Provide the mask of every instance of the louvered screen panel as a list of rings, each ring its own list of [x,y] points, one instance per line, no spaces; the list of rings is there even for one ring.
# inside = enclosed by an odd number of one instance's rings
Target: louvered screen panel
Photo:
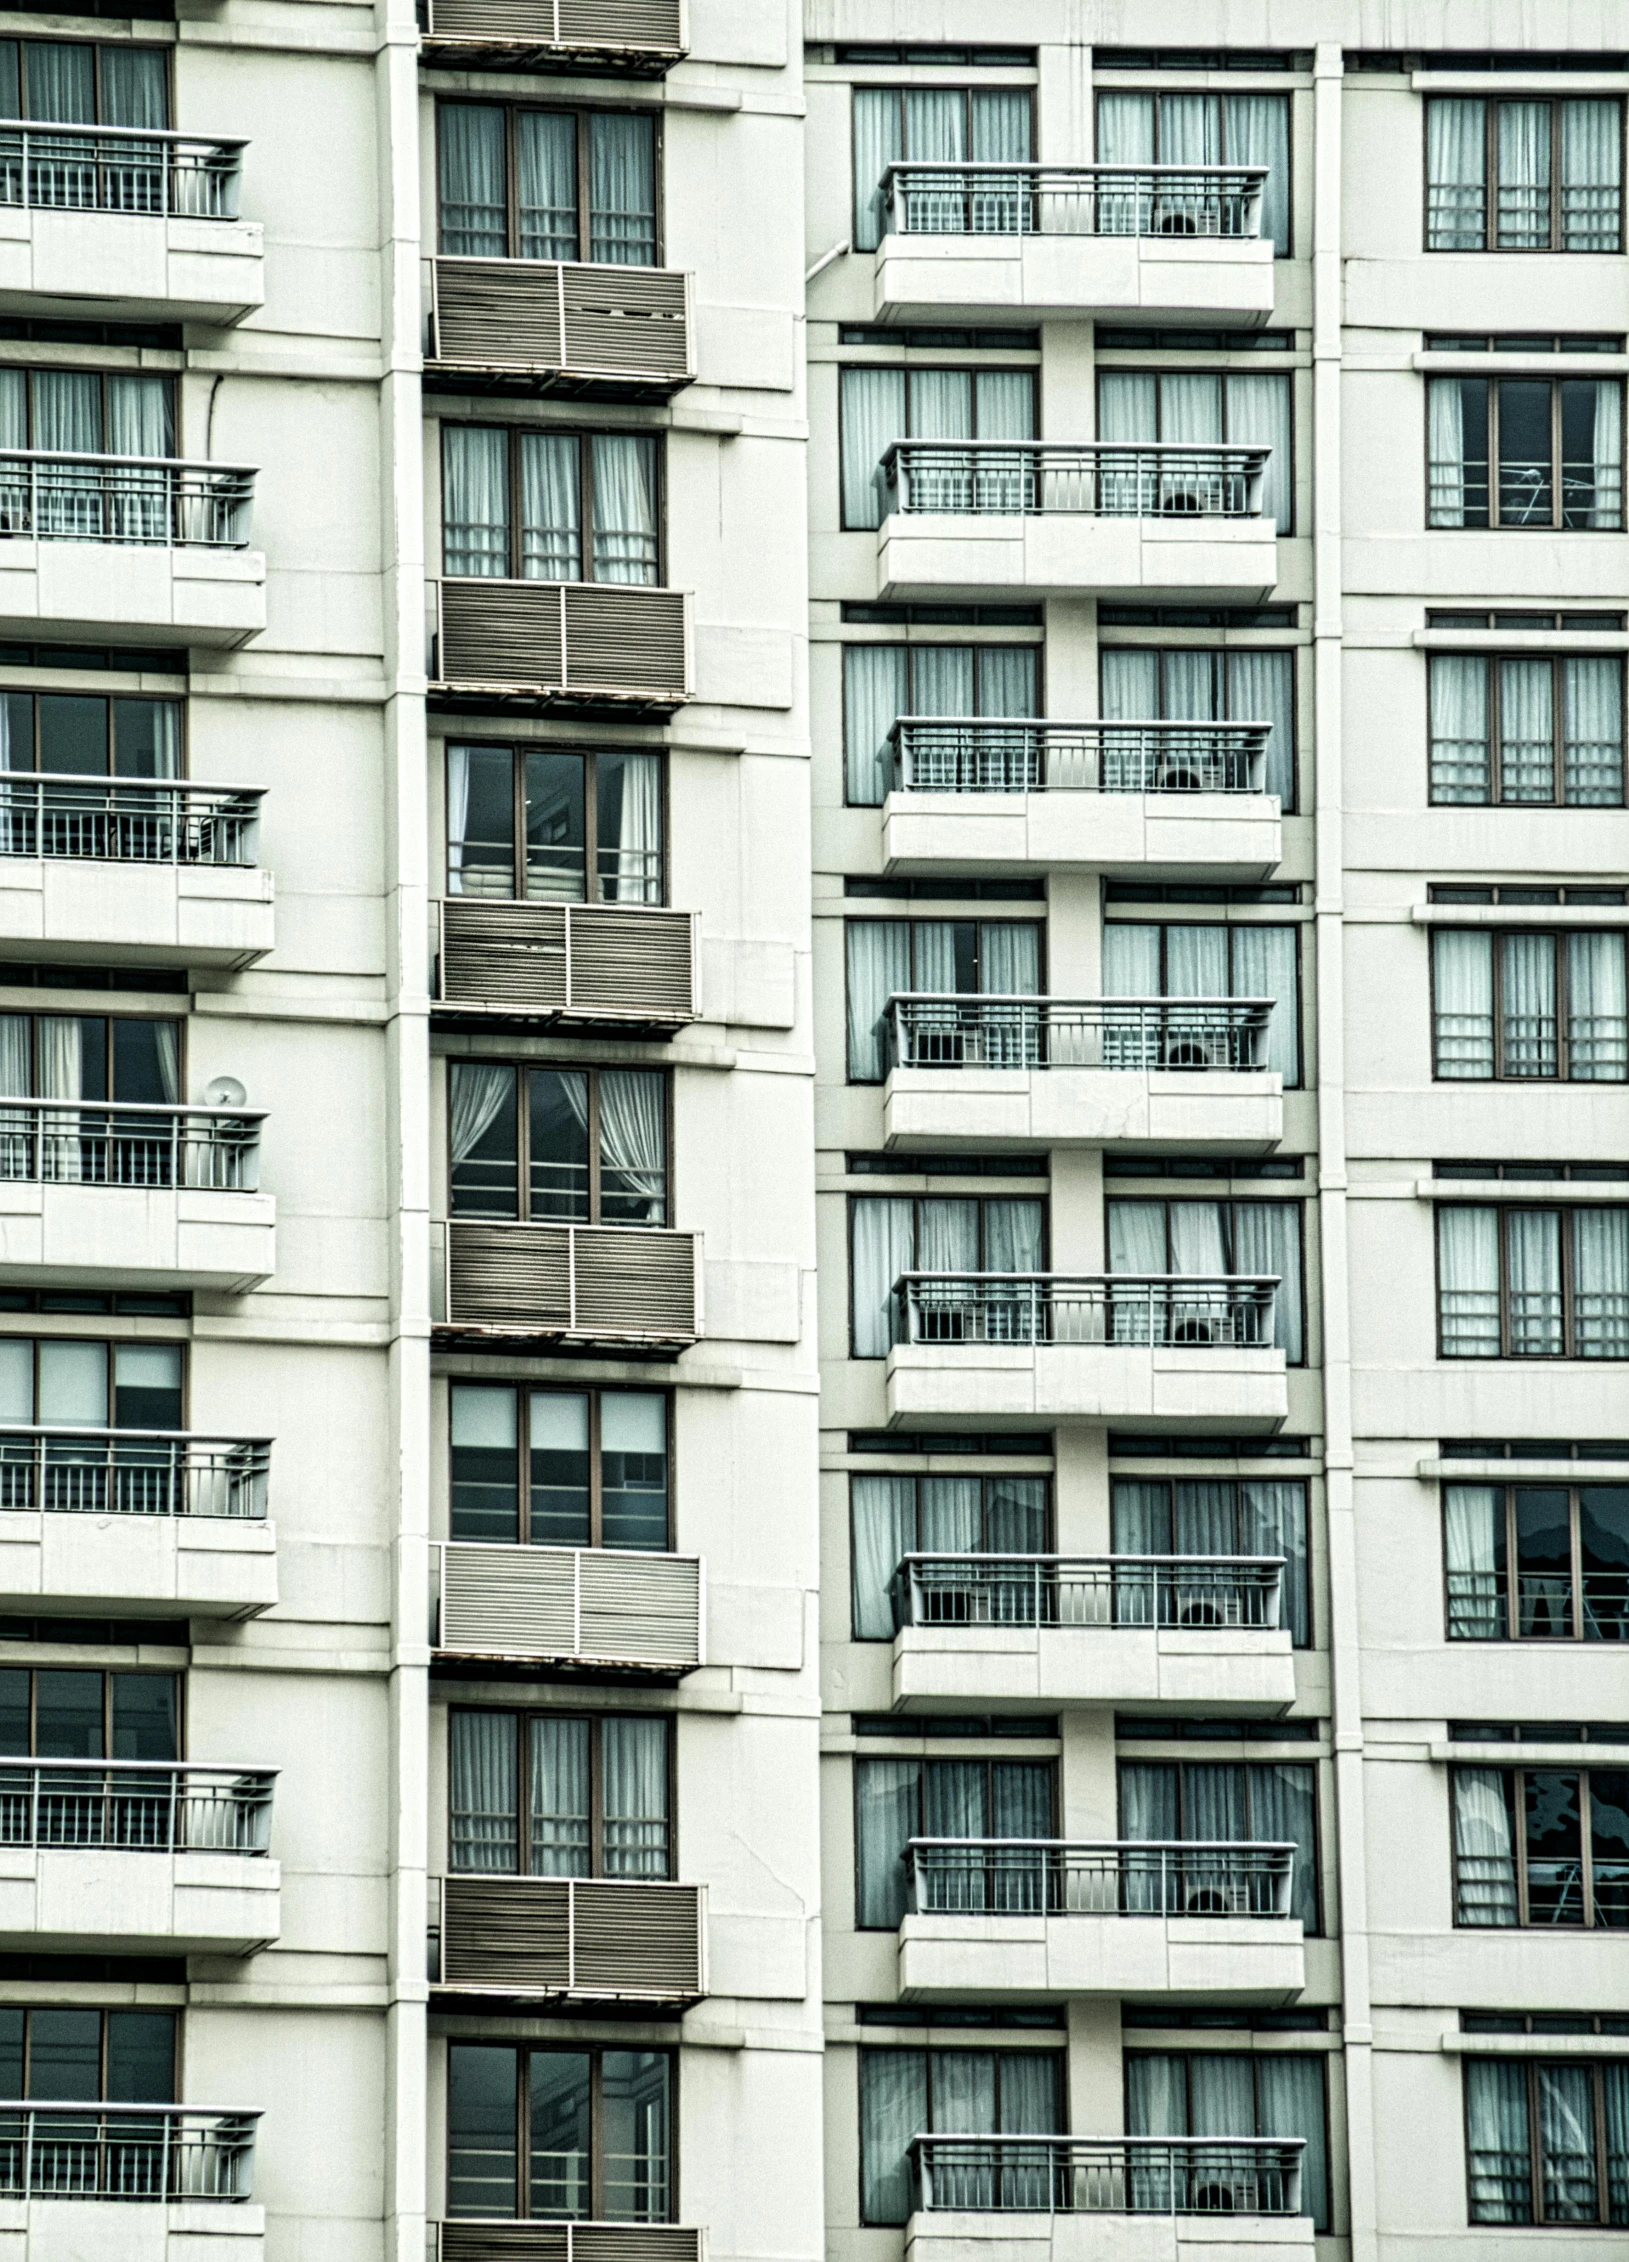
[[[576,1550],[456,1542],[443,1550],[440,1648],[453,1652],[568,1658],[576,1654]]]
[[[531,1878],[448,1876],[443,1889],[442,1977],[446,1985],[563,1992],[570,1974],[569,1888],[565,1880]]]
[[[583,692],[599,689],[678,698],[686,695],[684,604],[682,592],[611,584],[570,584],[565,593],[567,689]]]
[[[568,2226],[560,2224],[447,2221],[440,2226],[440,2262],[571,2262]]]
[[[448,897],[443,906],[441,992],[444,1001],[484,1005],[510,1005],[529,1011],[559,1010],[567,1004],[565,906]]]
[[[584,1550],[580,1559],[580,1654],[584,1659],[683,1669],[699,1663],[699,1562],[693,1558]]]
[[[472,578],[442,580],[439,673],[442,681],[476,684],[517,684],[556,690],[562,682],[561,594],[559,585],[506,580]]]
[[[696,1337],[694,1236],[661,1229],[615,1229],[586,1227],[576,1229],[576,1332],[648,1338],[663,1341],[687,1341]]]
[[[622,373],[658,379],[681,378],[689,374],[685,285],[682,273],[572,264],[562,270],[565,319],[565,365],[573,370]]]
[[[558,0],[559,36],[563,42],[680,52],[679,0]]]
[[[448,1224],[448,1321],[453,1324],[481,1324],[560,1329],[570,1322],[569,1270],[571,1241],[567,1229],[543,1224],[489,1225],[456,1220]]]
[[[684,1019],[694,1014],[692,923],[689,913],[660,909],[621,909],[587,906],[571,909],[571,1005],[574,1011]]]
[[[557,43],[558,33],[554,0],[430,0],[429,29],[433,37],[515,38],[546,45]]]
[[[562,365],[562,336],[560,314],[561,267],[552,261],[438,258],[434,262],[437,360],[516,370],[558,370]]]
[[[578,1882],[574,1887],[573,1987],[577,1992],[644,1996],[656,2001],[698,1996],[700,1989],[699,1895],[695,1887],[615,1882]]]

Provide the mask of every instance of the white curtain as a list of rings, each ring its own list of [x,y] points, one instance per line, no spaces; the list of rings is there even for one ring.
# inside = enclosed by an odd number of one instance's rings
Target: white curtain
[[[1600,2212],[1597,2167],[1595,2082],[1589,2065],[1540,2065],[1537,2069],[1538,2113],[1542,2178],[1542,2219],[1548,2223],[1597,2221]]]
[[[1508,1288],[1508,1324],[1513,1356],[1559,1356],[1564,1344],[1560,1217],[1555,1211],[1512,1210],[1505,1215],[1505,1235]]]
[[[918,1237],[916,1269],[928,1273],[962,1273],[980,1270],[979,1203],[973,1199],[927,1198],[918,1204]]]
[[[1232,720],[1266,722],[1271,726],[1266,749],[1263,780],[1266,792],[1277,796],[1285,812],[1296,808],[1294,695],[1295,677],[1294,653],[1287,650],[1234,651],[1225,656],[1226,714]]]
[[[607,1180],[614,1174],[619,1183],[616,1189],[606,1186],[606,1193],[619,1192],[622,1221],[659,1226],[665,1223],[667,1182],[665,1078],[660,1071],[606,1070],[599,1077],[601,1171]],[[630,1206],[642,1208],[644,1214],[634,1219],[626,1215]]]
[[[450,1867],[456,1871],[513,1872],[519,1868],[517,1721],[514,1713],[457,1711],[449,1715],[450,1755]]]
[[[96,119],[94,49],[88,44],[62,41],[30,42],[25,46],[28,114],[33,119],[56,123],[93,123]]]
[[[1300,1083],[1298,948],[1296,928],[1241,924],[1228,929],[1231,940],[1231,994],[1237,997],[1266,997],[1274,1000],[1267,1030],[1265,1051],[1268,1068],[1279,1071],[1287,1088]]]
[[[49,452],[100,453],[103,449],[102,402],[101,379],[95,374],[82,371],[40,371],[33,374],[34,448]]]
[[[1155,162],[1155,97],[1150,93],[1102,93],[1097,98],[1095,162],[1102,165],[1145,165]]]
[[[912,990],[910,929],[905,921],[854,920],[846,923],[847,1033],[847,1078],[852,1083],[879,1083],[885,1074],[886,1036],[883,1020],[890,996]]]
[[[1256,1842],[1292,1842],[1296,1847],[1292,1896],[1292,1912],[1300,1917],[1309,1936],[1318,1930],[1318,1881],[1315,1783],[1316,1771],[1310,1766],[1296,1764],[1255,1765],[1247,1769],[1251,1817],[1249,1837]]]
[[[1264,477],[1262,505],[1263,514],[1274,521],[1279,533],[1289,533],[1293,518],[1293,478],[1291,381],[1288,374],[1230,374],[1226,380],[1226,435],[1229,442],[1264,445],[1271,450]]]
[[[1171,1484],[1165,1480],[1137,1480],[1111,1479],[1112,1551],[1117,1554],[1169,1554],[1175,1551],[1173,1542]]]
[[[1181,1833],[1177,1767],[1169,1763],[1123,1763],[1119,1769],[1120,1836],[1128,1841],[1175,1841]]]
[[[891,442],[908,436],[905,373],[899,370],[846,367],[839,371],[842,523],[848,530],[879,527],[885,499],[880,465]]]
[[[910,652],[910,707],[907,711],[921,716],[968,717],[975,713],[975,673],[973,649],[965,646],[921,646]]]
[[[1437,1226],[1441,1350],[1444,1357],[1498,1357],[1500,1348],[1499,1301],[1499,1237],[1497,1212],[1491,1207],[1454,1206],[1438,1209]]]
[[[990,922],[981,926],[980,989],[994,995],[1035,995],[1039,993],[1040,922]]]
[[[1524,2063],[1471,2057],[1465,2065],[1466,2135],[1470,2222],[1526,2224],[1532,2220],[1532,2161],[1527,2068]],[[1514,1922],[1514,1914],[1498,1921]]]
[[[1550,247],[1551,111],[1548,102],[1504,100],[1497,104],[1495,132],[1497,175],[1496,204],[1496,232],[1498,247],[1503,250],[1532,250]]]
[[[1439,99],[1426,102],[1427,249],[1481,252],[1486,243],[1486,114],[1483,100]]]
[[[1229,1273],[1225,1204],[1209,1202],[1179,1201],[1167,1205],[1172,1272],[1211,1279]]]
[[[843,652],[846,795],[850,806],[881,806],[891,781],[888,737],[896,720],[909,711],[908,654],[905,646],[847,645]]]
[[[447,749],[448,811],[448,893],[463,893],[463,858],[468,817],[471,755],[476,749],[451,743]]]
[[[1111,1273],[1139,1277],[1164,1275],[1172,1268],[1167,1249],[1166,1207],[1163,1203],[1111,1200],[1108,1204],[1108,1268]]]
[[[1037,654],[1033,646],[983,647],[976,652],[977,712],[984,717],[1031,719],[1038,714]]]
[[[1215,445],[1224,438],[1223,380],[1218,376],[1201,372],[1173,372],[1158,376],[1158,429],[1141,436],[1176,443]]]
[[[1629,1210],[1582,1208],[1572,1218],[1574,1270],[1573,1291],[1575,1348],[1580,1358],[1629,1358]]]
[[[1567,659],[1562,664],[1563,759],[1564,799],[1572,805],[1619,805],[1624,799],[1624,738],[1621,670],[1618,661],[1610,656]]]
[[[1227,927],[1171,922],[1165,927],[1165,994],[1174,997],[1224,998],[1230,994],[1229,967],[1229,936]]]
[[[659,1717],[612,1716],[602,1722],[603,1865],[606,1876],[647,1880],[665,1879],[669,1873],[668,1760],[668,1723]]]
[[[1035,381],[1028,370],[981,370],[975,374],[975,395],[977,435],[981,440],[1018,441],[1034,438]]]
[[[1448,1630],[1450,1639],[1500,1639],[1506,1633],[1505,1600],[1498,1568],[1504,1533],[1504,1493],[1494,1486],[1449,1485],[1444,1488],[1445,1549],[1448,1590]]]
[[[1105,996],[1154,998],[1162,995],[1160,925],[1113,921],[1104,923],[1102,938],[1103,960],[1103,991]]]
[[[1501,1011],[1503,1055],[1502,1069],[1505,1078],[1554,1077],[1558,1071],[1556,977],[1557,957],[1555,936],[1508,934],[1499,937],[1502,981]]]
[[[1623,522],[1623,452],[1622,448],[1623,388],[1617,380],[1597,380],[1594,384],[1595,410],[1593,433],[1593,496],[1586,523],[1597,529],[1619,529]]]
[[[859,1359],[884,1357],[895,1339],[895,1284],[902,1273],[915,1269],[915,1206],[909,1198],[859,1197],[852,1203],[852,1313],[853,1355]]]
[[[1568,100],[1561,105],[1561,248],[1565,251],[1618,252],[1621,248],[1621,106],[1614,100]]]
[[[78,1016],[42,1015],[36,1019],[38,1054],[38,1093],[45,1098],[78,1099],[84,1095],[85,1043],[85,1022]]]
[[[1160,654],[1154,650],[1108,647],[1100,651],[1101,709],[1104,720],[1139,721],[1162,719],[1163,712],[1160,701]]]
[[[1168,165],[1208,166],[1223,163],[1221,103],[1217,97],[1200,93],[1162,94],[1158,98],[1159,139],[1158,162]]]
[[[1249,1481],[1239,1484],[1239,1548],[1245,1554],[1283,1557],[1281,1623],[1290,1626],[1294,1647],[1307,1647],[1311,1642],[1308,1542],[1307,1488],[1303,1480]]]
[[[1444,929],[1433,936],[1431,948],[1435,1075],[1439,1079],[1487,1080],[1495,1073],[1493,939],[1490,934]]]
[[[912,2139],[930,2130],[927,2065],[928,2053],[922,2050],[862,2049],[859,2054],[861,2215],[865,2225],[903,2225],[908,2219],[912,2197],[909,2150]]]
[[[879,245],[884,228],[883,174],[887,165],[904,157],[900,96],[898,89],[858,87],[854,92],[853,130],[854,142],[854,246],[857,251],[873,250]]]
[[[597,848],[601,898],[608,901],[660,904],[663,890],[662,820],[662,768],[660,754],[602,753],[598,757],[597,811],[599,822]]]
[[[105,450],[112,455],[167,458],[175,455],[170,384],[166,378],[110,375],[106,379]],[[162,544],[170,539],[170,503],[167,476],[162,470],[142,468],[120,473],[109,481],[106,532],[122,541]]]
[[[522,258],[571,262],[579,257],[577,125],[570,113],[524,110],[515,113],[516,177],[520,254]]]
[[[1251,2057],[1243,2052],[1195,2053],[1188,2059],[1190,2134],[1201,2137],[1226,2138],[1250,2137],[1256,2133],[1255,2085]]]
[[[590,228],[588,258],[595,263],[654,266],[657,252],[654,122],[650,117],[612,111],[595,111],[589,119]]]
[[[154,1061],[160,1095],[166,1104],[174,1105],[179,1103],[179,1025],[171,1021],[156,1021],[150,1024],[153,1039]]]
[[[971,123],[970,155],[975,162],[1020,164],[1031,160],[1031,98],[1026,89],[987,88],[975,90],[970,97]]]
[[[896,1929],[904,1914],[906,1898],[905,1846],[919,1831],[922,1765],[918,1760],[858,1760],[854,1763],[857,1846],[856,1881],[856,1923],[862,1928]]]
[[[1427,524],[1432,527],[1464,527],[1467,523],[1466,465],[1462,383],[1458,378],[1442,377],[1427,379],[1428,443],[1428,497]]]
[[[1570,1076],[1573,1080],[1622,1082],[1629,1074],[1629,987],[1626,983],[1626,942],[1622,933],[1580,932],[1566,937],[1568,988],[1567,1038]]]
[[[1322,2055],[1283,2052],[1262,2054],[1254,2060],[1258,2107],[1256,2131],[1261,2137],[1303,2138],[1301,2193],[1301,2213],[1326,2230],[1329,2222],[1329,2174],[1324,2059]]]
[[[1458,1768],[1453,1773],[1454,1842],[1459,1872],[1456,1918],[1460,1925],[1511,1925],[1517,1921],[1516,1878],[1510,1814],[1503,1774],[1498,1769]]]
[[[1431,799],[1438,803],[1484,804],[1492,800],[1492,778],[1487,660],[1475,655],[1439,654],[1431,656],[1429,668]]]
[[[1043,1206],[1036,1200],[993,1200],[983,1203],[984,1248],[983,1269],[994,1272],[1033,1273],[1043,1269]],[[932,1205],[924,1204],[924,1213]]]
[[[1159,421],[1159,380],[1153,374],[1115,370],[1098,376],[1098,438],[1105,443],[1146,444],[1157,440]]]
[[[508,1067],[456,1062],[450,1066],[450,1144],[454,1168],[468,1160],[514,1092],[515,1071]]]
[[[510,547],[507,433],[497,427],[444,425],[443,431],[443,531],[445,570],[449,576],[507,577],[510,571]]]
[[[912,437],[933,440],[959,440],[973,437],[973,403],[972,372],[965,370],[915,370],[908,373],[909,430]]]
[[[505,135],[505,113],[500,107],[449,102],[438,106],[440,209],[440,248],[446,255],[502,257],[508,252]],[[521,147],[523,168],[533,115],[523,114]],[[526,252],[525,256],[546,256],[540,252]],[[575,256],[575,246],[570,253],[547,256]]]
[[[857,1640],[891,1640],[896,1629],[890,1583],[903,1556],[916,1547],[916,1479],[909,1477],[856,1474],[850,1479],[853,1631]]]
[[[1290,256],[1291,220],[1290,115],[1288,99],[1282,95],[1256,94],[1222,98],[1226,163],[1233,165],[1265,165],[1269,171],[1262,203],[1261,235],[1273,242],[1277,257]]]
[[[1234,1266],[1242,1274],[1278,1274],[1280,1283],[1275,1296],[1273,1344],[1284,1351],[1288,1363],[1299,1364],[1303,1357],[1303,1308],[1300,1247],[1302,1206],[1297,1200],[1265,1203],[1240,1202],[1234,1206]]]
[[[574,435],[528,433],[521,436],[521,576],[530,579],[572,582],[583,579],[580,444]]]
[[[550,1876],[588,1876],[592,1870],[591,1729],[588,1720],[537,1716],[530,1723],[532,1758],[530,1793],[531,1862],[534,1873]]]
[[[654,585],[658,575],[657,455],[654,437],[625,435],[596,435],[591,442],[593,464],[594,578],[599,581]]]

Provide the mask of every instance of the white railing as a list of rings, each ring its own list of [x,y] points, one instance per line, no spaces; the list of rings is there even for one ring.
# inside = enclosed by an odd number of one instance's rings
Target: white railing
[[[1009,793],[1063,790],[1111,793],[1263,793],[1270,724],[1261,722],[1101,721],[909,716],[898,718],[889,735],[892,791],[927,793]]]
[[[0,1097],[0,1181],[173,1189],[183,1187],[253,1193],[258,1187],[260,1127],[266,1112],[214,1107]]]
[[[144,128],[0,119],[0,206],[230,220],[237,218],[244,141]]]
[[[1295,1848],[1292,1843],[1176,1841],[1101,1842],[1050,1840],[919,1838],[905,1848],[910,1910],[917,1914],[1011,1914],[1291,1918]]]
[[[1078,515],[1105,517],[1256,517],[1262,514],[1264,477],[1271,451],[1267,446],[1229,445],[900,440],[889,444],[882,461],[886,513],[993,516]]]
[[[889,231],[902,234],[1161,236],[1258,239],[1267,167],[1119,165],[1052,166],[1035,163],[895,161],[884,170],[883,193]]]
[[[255,471],[251,468],[173,458],[0,448],[0,536],[138,546],[243,548],[249,541]]]
[[[227,2110],[197,2106],[35,2101],[0,2101],[0,2196],[35,2199],[177,2202],[245,2201],[250,2197],[258,2110]]]
[[[1063,2135],[919,2136],[910,2145],[918,2208],[922,2211],[1055,2213],[1076,2212],[1295,2215],[1301,2211],[1301,2172],[1305,2139],[1124,2137],[1088,2138]]]
[[[92,1848],[157,1852],[204,1851],[253,1857],[267,1854],[276,1769],[181,1762],[121,1762],[69,1759],[0,1760],[0,1846],[43,1849]]]
[[[891,997],[886,1017],[891,1067],[900,1069],[1040,1071],[1070,1067],[1143,1072],[1266,1072],[1265,1040],[1273,1002],[1267,999],[1177,998],[1116,998],[1077,1000],[985,993],[916,993]]]
[[[206,1518],[260,1521],[268,1514],[270,1439],[225,1439],[185,1432],[0,1425],[0,1510]]]
[[[911,1344],[1081,1345],[1267,1348],[1272,1343],[1277,1276],[1126,1275],[1076,1276],[1059,1274],[915,1273],[902,1274],[895,1285],[901,1341]]]
[[[0,856],[250,868],[257,862],[260,807],[266,789],[13,770],[0,772]]]
[[[1283,1558],[1115,1554],[1084,1556],[1001,1554],[982,1555],[910,1553],[901,1560],[891,1584],[896,1627],[977,1628],[991,1626],[1238,1629],[1275,1630],[1281,1623]]]

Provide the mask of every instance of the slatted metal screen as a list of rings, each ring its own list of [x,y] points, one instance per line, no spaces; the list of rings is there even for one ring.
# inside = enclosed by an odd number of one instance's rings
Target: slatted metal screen
[[[677,1676],[700,1662],[701,1569],[697,1558],[655,1553],[453,1542],[442,1547],[438,1647],[457,1654],[514,1656],[640,1669]]]
[[[680,591],[605,583],[560,583],[474,577],[439,583],[438,680],[459,686],[531,690],[539,694],[616,697],[674,706],[688,697],[686,599]]]
[[[698,2000],[703,1991],[702,1896],[697,1886],[652,1882],[523,1877],[448,1876],[442,1887],[441,1982],[445,1987],[664,2004]]]
[[[540,904],[451,897],[441,905],[440,993],[443,1003],[469,1008],[675,1026],[696,1014],[694,920],[690,913],[659,908]]]
[[[433,267],[436,361],[454,366],[617,385],[665,395],[691,380],[686,277],[680,272],[601,265],[493,258],[436,258]]]
[[[668,1229],[452,1220],[447,1225],[446,1317],[449,1325],[500,1328],[513,1332],[607,1341],[684,1346],[700,1335],[696,1290],[696,1236]]]

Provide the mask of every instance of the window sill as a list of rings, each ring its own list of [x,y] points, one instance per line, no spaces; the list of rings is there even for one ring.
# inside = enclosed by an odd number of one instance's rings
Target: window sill
[[[1629,903],[1616,905],[1524,904],[1520,903],[1480,904],[1448,901],[1417,904],[1410,907],[1409,921],[1416,926],[1520,930],[1546,929],[1613,930],[1629,928]]]
[[[1545,1769],[1590,1767],[1608,1769],[1629,1767],[1629,1746],[1605,1744],[1521,1743],[1511,1742],[1481,1743],[1468,1741],[1432,1741],[1427,1748],[1432,1763],[1481,1767],[1500,1766]],[[1471,1931],[1518,1929],[1548,1932],[1550,1927],[1455,1927]],[[1455,1647],[1517,1647],[1521,1644],[1479,1645],[1466,1643]],[[1568,1649],[1589,1647],[1583,1644],[1567,1644]],[[1611,1645],[1597,1645],[1610,1653]]]

